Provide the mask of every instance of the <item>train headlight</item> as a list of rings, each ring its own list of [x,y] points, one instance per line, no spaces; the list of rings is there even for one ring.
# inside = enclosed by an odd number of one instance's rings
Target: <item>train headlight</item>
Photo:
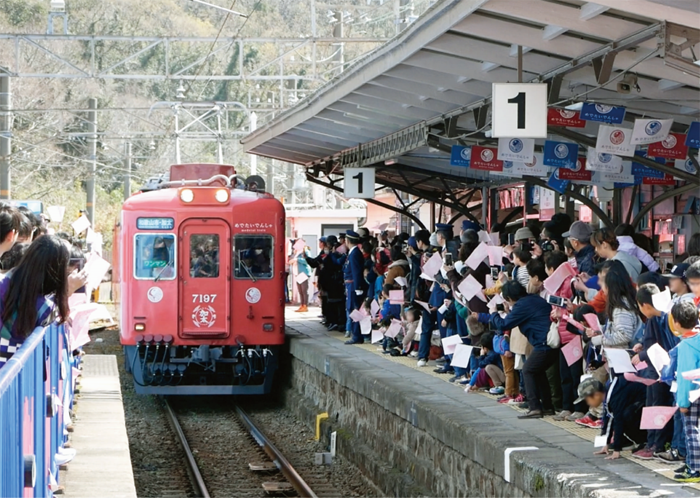
[[[188,189],[182,189],[180,192],[180,198],[183,202],[188,203],[192,202],[194,199],[194,193],[192,190]]]
[[[137,331],[144,331],[145,329],[145,324],[141,323],[137,323],[136,325],[135,323],[134,329]]]
[[[215,192],[215,198],[218,202],[223,203],[224,203],[228,202],[229,198],[229,191],[226,189],[220,189]]]

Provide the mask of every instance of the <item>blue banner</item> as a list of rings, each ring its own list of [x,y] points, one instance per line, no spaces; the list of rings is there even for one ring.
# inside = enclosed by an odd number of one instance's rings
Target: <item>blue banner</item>
[[[562,194],[566,193],[566,191],[570,182],[569,180],[564,180],[560,179],[558,170],[554,170],[556,171],[552,172],[546,184],[551,188]]]
[[[576,169],[578,151],[578,144],[566,142],[561,142],[546,140],[544,147],[543,164],[549,166],[560,168]]]
[[[626,112],[626,108],[621,106],[611,106],[602,104],[584,103],[580,113],[580,118],[583,120],[588,120],[611,124],[622,124]]]
[[[457,146],[452,146],[451,151],[450,165],[453,166],[470,167],[471,153],[471,147]]]
[[[665,177],[664,173],[655,169],[646,166],[636,162],[633,159],[632,164],[632,173],[636,179],[645,177],[650,178],[658,178],[660,179]],[[655,158],[647,157],[646,151],[642,150],[635,151],[635,156],[637,156],[650,159],[660,164],[665,164],[665,159],[658,157]]]
[[[700,148],[700,121],[692,122],[688,130],[685,145],[689,147],[696,148]]]

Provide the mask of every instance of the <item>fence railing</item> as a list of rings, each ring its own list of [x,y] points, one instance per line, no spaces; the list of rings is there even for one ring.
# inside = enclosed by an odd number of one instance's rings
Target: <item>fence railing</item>
[[[46,328],[37,328],[24,342],[14,355],[0,370],[0,497],[43,497],[52,495],[51,486],[58,480],[58,466],[55,458],[65,440],[64,431],[73,397],[73,357],[67,346],[68,342],[65,327],[54,324]]]

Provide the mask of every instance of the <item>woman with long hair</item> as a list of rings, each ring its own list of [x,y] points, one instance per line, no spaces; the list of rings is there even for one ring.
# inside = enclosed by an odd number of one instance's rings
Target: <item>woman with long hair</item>
[[[616,260],[621,262],[624,266],[629,276],[636,281],[642,271],[642,263],[634,256],[620,250],[619,249],[620,244],[613,230],[608,228],[604,228],[599,230],[594,231],[591,237],[590,241],[599,257],[608,260]]]
[[[0,256],[11,249],[17,240],[20,228],[23,218],[21,214],[16,208],[5,203],[0,203]]]
[[[59,324],[66,321],[70,312],[68,302],[69,295],[85,283],[85,275],[76,271],[69,273],[70,252],[62,240],[55,236],[46,235],[40,237],[30,245],[20,263],[6,275],[0,283],[0,367],[4,364],[36,327],[44,326],[49,323],[54,311],[58,312]]]

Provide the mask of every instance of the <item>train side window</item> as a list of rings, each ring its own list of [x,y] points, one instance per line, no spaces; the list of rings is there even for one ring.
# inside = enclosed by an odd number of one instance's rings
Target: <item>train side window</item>
[[[190,276],[194,278],[217,278],[219,274],[219,235],[215,234],[196,234],[190,236]]]
[[[271,279],[273,274],[274,261],[273,260],[273,247],[274,249],[273,237],[268,235],[236,235],[234,238],[234,249],[233,253],[234,261],[234,275],[236,279],[249,279],[253,280],[262,279]]]
[[[174,280],[176,277],[176,247],[174,234],[157,234],[139,233],[134,236],[134,278],[142,280]]]

